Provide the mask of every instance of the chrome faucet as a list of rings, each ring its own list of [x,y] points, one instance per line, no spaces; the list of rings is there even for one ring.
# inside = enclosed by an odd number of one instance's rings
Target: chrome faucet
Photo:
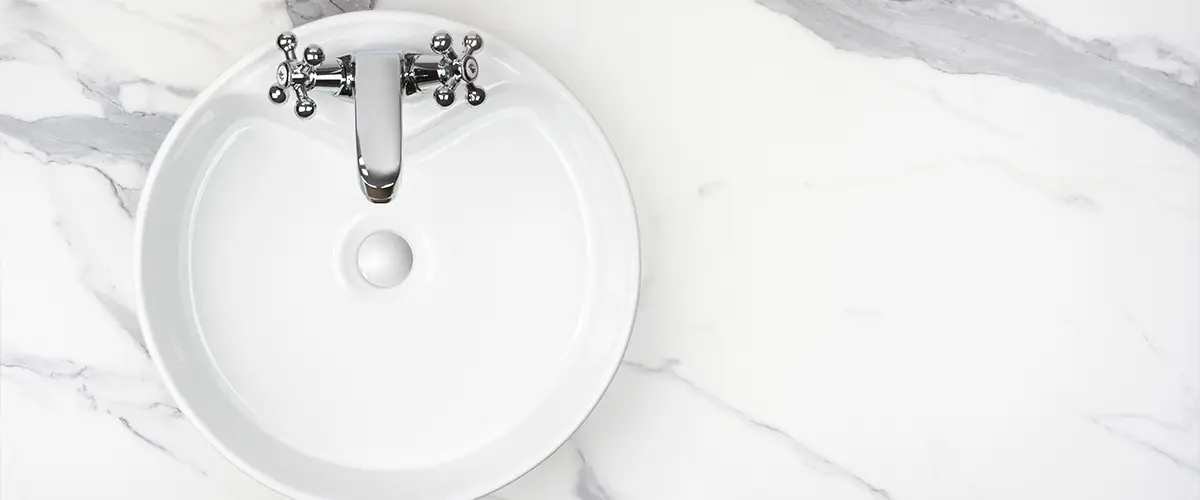
[[[435,102],[445,108],[454,103],[458,86],[465,86],[467,102],[476,107],[486,100],[486,91],[474,83],[480,72],[474,54],[483,48],[483,39],[474,32],[464,35],[462,55],[454,52],[451,36],[443,30],[433,35],[430,45],[433,54],[417,53],[373,52],[344,55],[326,64],[324,51],[318,45],[309,45],[303,52],[303,61],[296,57],[297,40],[294,34],[286,32],[279,35],[276,42],[286,58],[277,68],[276,83],[269,88],[268,97],[273,103],[282,104],[288,100],[288,87],[296,94],[295,114],[302,119],[312,118],[316,111],[316,103],[308,94],[314,87],[330,91],[336,96],[352,100],[355,106],[357,166],[364,195],[373,203],[387,203],[392,199],[401,174],[402,152],[402,97],[432,91]]]

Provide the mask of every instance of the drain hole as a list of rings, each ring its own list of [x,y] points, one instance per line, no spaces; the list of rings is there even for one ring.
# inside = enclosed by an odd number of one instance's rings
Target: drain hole
[[[397,286],[406,279],[412,269],[413,259],[412,249],[406,240],[398,234],[388,231],[378,231],[367,236],[359,246],[357,254],[357,264],[360,275],[370,284],[379,288],[391,288]]]

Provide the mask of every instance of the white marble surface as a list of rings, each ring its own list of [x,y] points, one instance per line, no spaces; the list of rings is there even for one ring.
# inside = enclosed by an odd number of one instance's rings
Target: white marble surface
[[[621,372],[597,410],[572,441],[536,470],[493,496],[498,499],[656,500],[713,498],[932,499],[991,498],[1200,499],[1200,7],[1195,0],[1132,2],[1068,0],[760,0],[496,0],[382,1],[376,8],[404,8],[456,18],[506,38],[556,73],[596,115],[625,166],[639,208],[645,263],[639,320]],[[156,145],[191,98],[244,52],[291,25],[365,5],[322,1],[0,0],[0,499],[280,499],[223,461],[179,415],[147,358],[132,310],[132,215]]]

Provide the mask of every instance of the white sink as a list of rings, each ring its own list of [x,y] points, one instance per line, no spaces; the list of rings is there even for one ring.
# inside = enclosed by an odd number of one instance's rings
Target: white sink
[[[629,339],[639,287],[639,253],[635,214],[624,175],[604,136],[585,109],[557,80],[519,51],[486,33],[487,45],[477,56],[488,95],[485,105],[442,108],[426,97],[405,103],[403,176],[392,203],[370,204],[360,191],[355,166],[354,104],[315,93],[320,113],[305,122],[265,98],[281,55],[268,41],[220,77],[176,123],[154,162],[138,223],[138,294],[141,319],[150,350],[185,414],[222,454],[258,480],[296,499],[462,499],[480,497],[519,477],[549,455],[582,423],[610,382]],[[331,55],[363,50],[428,51],[429,35],[440,29],[461,35],[472,28],[440,18],[403,12],[373,12],[338,16],[296,29],[301,44],[318,43]]]

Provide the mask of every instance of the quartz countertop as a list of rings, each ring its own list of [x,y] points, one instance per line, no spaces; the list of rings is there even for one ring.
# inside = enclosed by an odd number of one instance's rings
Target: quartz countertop
[[[488,0],[350,1],[0,0],[0,499],[276,499],[282,497],[239,472],[212,449],[181,415],[155,371],[138,326],[132,280],[134,217],[147,170],[164,135],[193,98],[233,62],[292,26],[352,9],[407,9],[457,19],[505,39],[554,72],[594,114],[624,166],[637,205],[643,252],[642,292],[636,326],[620,372],[596,411],[571,440],[534,471],[491,496],[498,500],[828,499],[1200,499],[1200,3],[1193,0],[1127,2],[1072,0]]]

